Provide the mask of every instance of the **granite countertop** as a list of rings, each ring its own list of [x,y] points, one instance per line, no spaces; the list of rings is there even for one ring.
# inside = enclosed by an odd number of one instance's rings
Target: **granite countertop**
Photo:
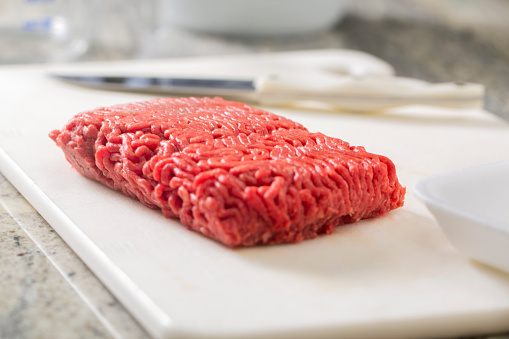
[[[227,54],[326,48],[345,48],[361,50],[376,55],[393,65],[398,75],[413,77],[435,82],[456,80],[483,83],[487,88],[486,109],[509,120],[509,98],[505,95],[509,90],[509,23],[506,16],[509,11],[509,2],[502,0],[461,0],[392,1],[364,0],[354,2],[348,16],[332,30],[313,36],[285,38],[229,38],[205,35],[169,28],[153,38],[166,44],[150,43],[151,48],[132,51],[132,56],[145,58]],[[144,338],[149,336],[116,300],[39,214],[0,173],[0,306],[0,338]],[[99,60],[124,58],[126,53],[98,41],[96,46],[85,56],[85,60]]]

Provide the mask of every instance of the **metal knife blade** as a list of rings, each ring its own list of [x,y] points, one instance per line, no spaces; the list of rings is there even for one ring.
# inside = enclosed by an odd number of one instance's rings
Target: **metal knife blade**
[[[131,76],[84,75],[49,74],[53,78],[77,85],[106,90],[134,91],[139,92],[154,93],[175,94],[185,93],[194,94],[215,94],[217,93],[235,95],[250,94],[256,91],[255,83],[253,79],[225,79],[203,78],[177,77],[153,77]]]

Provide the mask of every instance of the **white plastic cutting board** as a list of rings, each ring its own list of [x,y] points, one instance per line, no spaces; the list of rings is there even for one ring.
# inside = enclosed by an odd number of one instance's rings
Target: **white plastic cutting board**
[[[92,108],[150,98],[139,94],[105,92],[71,86],[47,78],[45,65],[0,68],[0,170],[18,189],[155,338],[240,338],[263,337],[278,338],[341,337],[382,338],[448,336],[509,331],[509,275],[470,260],[450,246],[434,219],[413,195],[413,186],[416,181],[429,175],[507,158],[509,154],[509,124],[483,111],[451,111],[420,107],[410,107],[381,114],[354,114],[313,110],[269,109],[303,124],[313,131],[320,131],[390,157],[396,164],[400,180],[408,189],[406,205],[384,217],[338,228],[334,234],[298,244],[242,249],[230,249],[182,227],[177,221],[166,219],[159,213],[77,174],[47,135],[53,129],[61,128],[75,113]],[[150,62],[144,61],[82,66],[114,70],[193,73],[230,72],[235,74],[282,69],[297,56],[308,58],[338,58],[349,53],[316,51],[251,57],[223,57]],[[383,65],[373,60],[349,54],[345,58],[384,70]]]

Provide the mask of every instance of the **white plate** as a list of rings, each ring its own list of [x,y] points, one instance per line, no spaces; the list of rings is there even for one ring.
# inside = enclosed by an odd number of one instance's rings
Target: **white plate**
[[[335,24],[339,22],[346,13],[349,1],[343,0],[261,0],[254,1],[247,0],[173,0],[162,2],[162,17],[163,23],[168,23],[203,32],[242,36],[276,36],[310,34],[321,32],[331,28]]]
[[[417,196],[422,200],[437,219],[449,241],[458,249],[472,258],[502,270],[509,272],[509,160],[465,169],[431,177],[417,182],[415,190]]]

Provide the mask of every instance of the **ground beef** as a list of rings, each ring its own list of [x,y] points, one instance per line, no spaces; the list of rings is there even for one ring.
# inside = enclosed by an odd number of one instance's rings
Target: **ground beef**
[[[386,157],[369,153],[362,147],[350,146],[347,142],[318,133],[311,133],[301,125],[285,118],[241,103],[229,102],[219,98],[165,98],[98,109],[77,114],[62,130],[51,131],[50,136],[64,152],[67,159],[79,173],[135,198],[151,208],[161,209],[166,218],[179,218],[183,225],[232,247],[300,241],[333,232],[336,226],[366,218],[379,217],[394,209],[403,205],[405,190],[398,181],[394,164]]]

